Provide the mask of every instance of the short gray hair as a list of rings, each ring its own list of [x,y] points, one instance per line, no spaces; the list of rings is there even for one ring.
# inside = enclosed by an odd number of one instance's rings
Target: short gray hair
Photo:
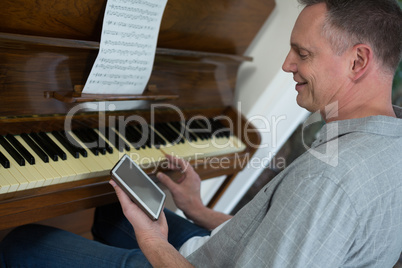
[[[342,54],[348,48],[360,43],[364,43],[371,46],[375,55],[383,64],[385,68],[394,73],[402,57],[402,11],[398,4],[395,0],[298,0],[302,5],[309,6],[321,3],[325,3],[328,11],[323,28],[323,35],[329,40],[336,54]]]

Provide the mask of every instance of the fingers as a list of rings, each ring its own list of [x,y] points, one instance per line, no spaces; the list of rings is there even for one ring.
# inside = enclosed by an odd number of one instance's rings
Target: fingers
[[[158,172],[156,175],[159,181],[163,184],[172,192],[176,189],[175,187],[177,186],[175,182],[168,176],[165,174],[161,172]]]
[[[112,185],[120,202],[121,204],[122,202],[122,204],[127,202],[127,198],[129,201],[129,198],[123,191],[116,183],[115,181],[111,180],[110,179],[109,184],[111,184]]]
[[[131,216],[140,214],[145,214],[130,198],[113,180],[108,181],[113,187],[115,191],[122,208],[124,214],[131,223]]]
[[[165,154],[167,155],[165,155],[169,162],[169,168],[177,170],[177,169],[181,170],[182,173],[184,173],[190,169],[191,167],[192,166],[188,162],[181,158],[175,157],[176,156]]]
[[[136,233],[136,237],[139,233],[143,235],[147,232],[152,236],[160,233],[166,240],[168,231],[167,222],[164,213],[162,212],[157,223],[149,218],[140,207],[136,205],[122,189],[112,180],[108,181],[113,187],[115,191],[121,205],[123,212],[125,216],[132,225]]]
[[[113,187],[115,191],[121,205],[123,209],[123,211],[126,211],[130,209],[137,209],[137,207],[131,200],[127,194],[112,180],[109,181],[109,182]]]

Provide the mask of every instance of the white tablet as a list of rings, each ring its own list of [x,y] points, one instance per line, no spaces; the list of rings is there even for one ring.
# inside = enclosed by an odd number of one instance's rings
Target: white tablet
[[[153,220],[157,220],[164,205],[166,195],[155,183],[128,155],[124,155],[111,171],[111,177],[125,192],[131,199],[135,203]]]

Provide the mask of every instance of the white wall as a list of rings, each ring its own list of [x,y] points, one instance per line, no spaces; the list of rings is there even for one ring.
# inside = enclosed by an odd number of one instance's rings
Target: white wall
[[[289,43],[291,31],[295,21],[300,11],[300,7],[296,0],[276,0],[276,7],[245,54],[254,58],[252,62],[243,63],[239,71],[236,92],[235,105],[259,129],[262,137],[262,147],[258,150],[248,166],[238,175],[214,208],[227,213],[231,211],[260,174],[269,161],[277,152],[299,124],[306,118],[308,112],[296,105],[296,94],[292,74],[286,74],[281,69],[282,64],[290,48]],[[213,186],[203,186],[203,190],[207,193],[213,191]]]
[[[253,61],[245,63],[239,69],[235,101],[234,105],[260,130],[263,146],[258,149],[250,163],[235,179],[214,208],[219,211],[230,213],[261,173],[270,160],[274,156],[300,123],[307,117],[308,113],[296,105],[296,94],[292,74],[287,74],[282,71],[281,66],[290,48],[289,43],[291,31],[300,10],[297,0],[276,0],[276,7],[246,52],[247,56],[253,57]],[[208,203],[223,181],[225,176],[202,181],[201,194],[204,204]],[[166,207],[175,210],[174,204],[169,197]],[[175,211],[181,215],[180,210]]]

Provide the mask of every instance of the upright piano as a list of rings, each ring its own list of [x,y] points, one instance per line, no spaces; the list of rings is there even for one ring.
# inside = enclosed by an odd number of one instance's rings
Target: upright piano
[[[260,141],[259,132],[233,107],[234,92],[238,68],[242,62],[253,60],[243,54],[274,8],[274,0],[169,0],[163,14],[152,73],[147,87],[142,95],[89,95],[81,92],[98,53],[106,0],[41,0],[37,1],[19,0],[1,0],[0,6],[0,230],[54,217],[117,201],[113,190],[108,183],[110,170],[122,154],[128,154],[152,176],[163,167],[165,153],[187,158],[203,179],[226,175],[226,180],[211,202],[211,206],[255,152]]]

